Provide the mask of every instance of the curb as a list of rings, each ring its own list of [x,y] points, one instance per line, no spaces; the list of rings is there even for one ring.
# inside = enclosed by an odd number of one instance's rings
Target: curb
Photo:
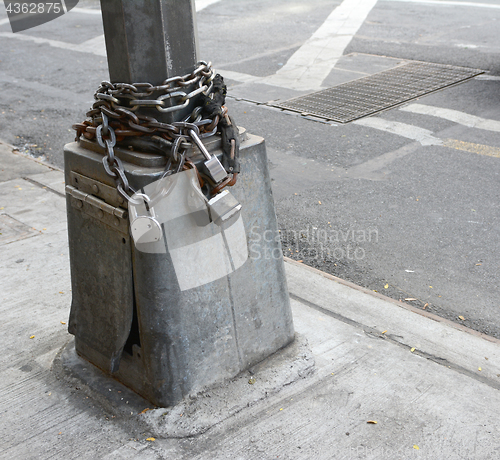
[[[399,301],[386,296],[337,277],[315,268],[296,261],[285,256],[284,258],[285,262],[295,266],[304,268],[311,272],[338,283],[345,286],[370,295],[381,300],[391,303],[412,312],[427,318],[446,325],[463,332],[465,332],[495,344],[500,345],[500,339],[493,337],[457,323],[429,312],[425,311],[413,306]]]

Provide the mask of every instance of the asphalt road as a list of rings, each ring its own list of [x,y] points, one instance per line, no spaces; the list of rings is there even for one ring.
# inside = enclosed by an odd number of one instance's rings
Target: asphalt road
[[[284,252],[287,256],[389,296],[405,301],[500,339],[499,303],[499,253],[500,91],[499,2],[359,0],[355,15],[347,15],[346,29],[338,28],[332,14],[347,2],[319,0],[302,1],[224,0],[199,3],[198,24],[201,59],[211,60],[230,85],[227,105],[238,123],[266,140]],[[83,120],[99,82],[109,76],[101,37],[102,25],[96,1],[80,1],[78,8],[53,22],[12,35],[4,10],[0,9],[0,138],[19,147],[23,151],[63,167],[62,146],[75,138],[70,124]],[[411,60],[478,68],[487,73],[465,82],[425,96],[404,105],[352,123],[325,123],[271,107],[267,102],[285,99],[379,72]],[[312,48],[310,38],[325,29],[337,53],[320,64],[308,62]]]

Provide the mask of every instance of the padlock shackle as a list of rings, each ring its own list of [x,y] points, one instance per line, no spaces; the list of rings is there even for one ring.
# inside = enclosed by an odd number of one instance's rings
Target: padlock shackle
[[[192,129],[191,128],[188,132],[191,138],[198,147],[205,158],[208,160],[212,159],[212,157],[199,137],[196,132]]]

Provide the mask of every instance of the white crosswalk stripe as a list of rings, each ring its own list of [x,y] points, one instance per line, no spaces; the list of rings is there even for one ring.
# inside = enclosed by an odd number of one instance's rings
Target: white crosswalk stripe
[[[476,154],[489,157],[500,158],[500,148],[493,146],[468,142],[456,139],[442,139],[436,136],[432,131],[416,126],[399,122],[386,120],[379,117],[369,117],[352,122],[354,124],[371,128],[401,136],[418,142],[423,146],[436,145],[445,147],[452,149]],[[486,130],[494,132],[500,132],[500,121],[487,119],[455,110],[424,105],[415,103],[401,108],[399,110],[412,113],[442,118],[470,128]]]
[[[443,141],[440,139],[436,138],[430,130],[407,124],[398,122],[385,120],[378,117],[367,117],[354,121],[353,124],[369,127],[401,136],[419,142],[422,146],[433,145],[442,145]]]
[[[455,110],[424,105],[416,103],[400,108],[402,111],[433,116],[448,120],[469,127],[496,132],[500,132],[500,121],[486,119]]]
[[[82,14],[101,15],[101,10],[99,9],[97,9],[83,8],[76,7],[72,9],[71,12],[81,13]]]
[[[263,79],[261,82],[281,87],[298,90],[320,90],[324,80],[333,69],[338,60],[343,54],[345,49],[365,20],[368,14],[378,0],[344,0],[330,15],[315,33],[296,51],[282,68],[275,74]]]
[[[213,4],[217,3],[221,0],[196,0],[195,5],[196,3],[196,11],[198,12]]]

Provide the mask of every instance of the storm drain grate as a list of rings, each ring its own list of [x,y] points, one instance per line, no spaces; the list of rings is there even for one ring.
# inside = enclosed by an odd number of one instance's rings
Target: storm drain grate
[[[277,107],[342,123],[346,123],[398,105],[404,102],[460,82],[481,74],[482,70],[422,62],[411,62],[401,66],[366,77],[307,95],[294,98],[279,104],[273,104]]]

